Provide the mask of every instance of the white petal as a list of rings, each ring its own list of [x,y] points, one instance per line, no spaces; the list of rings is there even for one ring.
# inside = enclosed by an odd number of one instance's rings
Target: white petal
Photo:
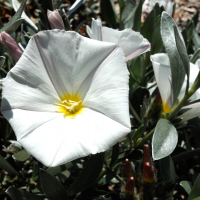
[[[1,111],[13,109],[23,109],[27,110],[40,111],[55,112],[57,109],[56,103],[60,101],[60,99],[48,75],[40,54],[34,41],[34,39],[31,39],[28,44],[26,49],[19,60],[16,64],[15,67],[10,70],[3,82],[3,94],[2,98]]]
[[[7,120],[8,120],[12,127],[16,135],[18,141],[30,134],[32,134],[32,130],[33,131],[42,125],[55,118],[61,116],[63,116],[63,114],[59,113],[48,112],[44,112],[30,111],[18,109],[12,109],[14,110],[4,111],[2,113]],[[36,145],[37,145],[37,143],[33,144]],[[42,131],[41,134],[43,134]],[[26,149],[29,150],[29,148]],[[30,152],[32,152],[31,149]]]
[[[100,65],[100,63],[117,47],[113,44],[109,43],[104,43],[84,37],[80,36],[78,33],[70,31],[69,32],[57,30],[51,30],[38,33],[34,38],[34,40],[41,54],[48,73],[52,82],[58,93],[60,97],[67,93],[73,94],[77,92],[84,81],[93,70]],[[85,88],[86,93],[89,88]]]
[[[51,167],[63,164],[80,157],[86,156],[90,154],[94,154],[105,151],[111,146],[124,137],[131,130],[122,125],[98,112],[89,109],[85,109],[82,114],[76,116],[75,119],[66,119],[62,116],[56,118],[52,120],[47,122],[36,129],[30,134],[20,139],[20,143],[28,150],[31,152],[34,157],[35,157],[45,165]]]
[[[197,59],[195,63],[195,64],[200,70],[200,59]]]
[[[82,87],[87,88],[90,84],[90,88],[85,97],[82,103],[87,107],[100,112],[129,128],[130,128],[129,108],[128,99],[128,93],[129,89],[128,87],[129,73],[126,66],[125,58],[123,58],[123,53],[121,48],[117,48],[103,61],[93,74],[92,73],[84,83]]]
[[[102,41],[102,29],[101,31],[102,27],[101,20],[99,19],[95,19],[97,20],[92,19],[92,31],[91,35],[92,39],[93,39],[97,40]]]
[[[27,23],[31,25],[35,30],[38,30],[37,26],[33,23],[31,19],[26,15],[24,11],[23,11],[21,16],[26,22],[27,20]],[[12,0],[12,4],[15,11],[16,13],[19,8],[21,4],[21,2],[20,4],[18,0]]]
[[[150,57],[152,62],[155,76],[158,87],[161,95],[162,101],[166,103],[168,100],[170,96],[171,92],[171,86],[168,77],[171,76],[171,70],[168,56],[166,55],[168,54],[159,53],[161,54],[157,54],[153,55]]]
[[[86,31],[89,37],[91,38],[92,36],[92,32],[91,28],[87,25],[86,26]]]
[[[119,45],[122,49],[126,57],[127,61],[132,59],[135,57],[139,56],[139,55],[148,51],[150,51],[150,43],[138,32],[133,31],[130,29],[126,29],[122,31],[118,31],[110,28],[104,27],[102,27],[102,41],[110,42]]]
[[[86,0],[76,0],[76,1],[70,8],[67,12],[67,15],[68,17],[74,12],[83,4],[84,4]]]

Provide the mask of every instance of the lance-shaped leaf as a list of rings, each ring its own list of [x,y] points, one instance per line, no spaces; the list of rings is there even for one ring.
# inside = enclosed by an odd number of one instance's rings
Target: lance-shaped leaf
[[[116,16],[116,12],[113,0],[101,0],[100,5],[102,14],[104,18],[111,27],[116,29],[117,27]]]
[[[200,192],[199,188],[200,182],[200,174],[199,174],[194,184],[192,189],[188,198],[188,200],[193,200],[198,197],[200,197]]]
[[[47,172],[46,171],[41,169],[40,172],[40,180],[42,188],[44,192],[49,200],[67,200],[68,198],[67,194],[64,187],[63,186],[55,177],[51,175]]]
[[[90,187],[95,181],[99,175],[101,171],[103,166],[104,158],[105,153],[99,153],[95,155],[92,155],[90,159],[87,161],[86,165],[73,184],[68,188],[67,193],[70,196],[78,193]]]
[[[174,26],[174,31],[176,43],[177,48],[181,59],[185,70],[185,72],[187,76],[187,90],[188,92],[189,83],[190,69],[189,58],[187,52],[187,50],[184,44],[184,43],[180,37],[179,31],[177,27],[178,26]]]
[[[67,17],[68,17],[77,10],[80,6],[86,2],[86,0],[76,0],[75,2],[70,8],[67,12]]]
[[[135,12],[134,18],[133,21],[134,21],[133,24],[133,29],[136,31],[140,32],[141,28],[141,17],[140,17],[142,13],[142,10],[143,0],[140,0],[137,5]]]
[[[9,173],[17,175],[19,175],[19,173],[5,160],[0,154],[0,168],[8,172]]]
[[[191,183],[192,182],[186,181],[181,181],[180,184],[189,195],[191,191],[192,186]]]
[[[167,156],[171,154],[175,148],[177,144],[178,140],[178,136],[176,128],[171,124],[171,122],[165,119],[160,119],[157,124],[155,130],[152,141],[152,155],[154,160],[158,160]]]
[[[12,187],[9,187],[6,191],[6,192],[11,199],[14,200],[43,200],[44,198],[44,196],[40,196],[33,194],[31,194],[25,191],[17,189],[17,188],[10,186]]]
[[[22,20],[23,19],[36,30],[38,30],[37,26],[33,23],[31,19],[27,16],[25,12],[23,10],[22,14],[21,18],[22,16]],[[18,0],[12,0],[12,4],[15,11],[16,13],[20,7],[21,4],[20,3]]]
[[[200,48],[198,48],[194,53],[190,59],[190,62],[195,63],[198,58],[200,54]]]
[[[185,72],[183,64],[178,51],[176,45],[175,39],[173,26],[176,26],[176,24],[172,17],[166,12],[164,12],[162,13],[161,22],[161,34],[164,46],[165,46],[165,49],[169,57],[172,75],[172,79],[173,99],[173,105],[174,105],[176,101],[182,87],[185,77]],[[178,30],[178,33],[183,42],[184,42],[183,38],[180,32]]]
[[[21,17],[23,11],[26,4],[26,1],[28,0],[23,0],[23,1],[20,6],[20,7],[13,17],[12,18],[6,25],[1,28],[3,29],[0,29],[0,32],[6,31],[7,33],[12,34],[18,27],[23,21],[24,20],[19,18]]]
[[[20,151],[12,155],[12,156],[15,160],[23,162],[27,160],[30,156],[27,152],[26,150],[21,150],[23,151]]]

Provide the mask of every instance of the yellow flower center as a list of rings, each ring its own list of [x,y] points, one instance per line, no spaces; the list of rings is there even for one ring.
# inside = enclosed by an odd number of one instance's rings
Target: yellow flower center
[[[60,103],[57,103],[55,104],[59,106],[59,110],[61,113],[65,113],[65,116],[71,118],[75,118],[76,115],[81,113],[82,110],[84,106],[83,107],[82,101],[79,97],[78,95],[73,95],[75,96],[70,95],[66,95],[62,98],[60,99],[66,99],[64,100]]]
[[[166,113],[170,113],[171,111],[171,106],[167,105],[169,104],[163,103],[163,111],[166,115]]]

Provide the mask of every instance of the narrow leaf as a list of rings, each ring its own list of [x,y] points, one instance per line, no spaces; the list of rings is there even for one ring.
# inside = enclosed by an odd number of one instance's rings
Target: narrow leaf
[[[188,200],[193,200],[198,197],[200,197],[200,188],[199,190],[200,182],[200,174],[199,174],[194,184],[192,189],[188,198]]]
[[[23,0],[23,2],[21,4],[19,9],[18,10],[9,22],[4,26],[0,29],[0,32],[5,31],[10,34],[16,30],[18,28],[17,25],[19,26],[22,22],[22,20],[19,20],[21,16],[23,11],[26,4],[26,1],[28,0]],[[10,27],[13,26],[13,28]],[[17,21],[19,22],[16,22]]]
[[[141,18],[142,10],[143,0],[140,0],[137,5],[134,17],[134,21],[133,26],[134,31],[136,31],[140,32],[141,30]]]
[[[117,27],[116,16],[116,12],[113,0],[101,0],[100,4],[101,12],[103,16],[106,21],[111,27],[116,29]]]
[[[174,164],[170,156],[168,156],[166,157],[159,160],[159,161],[161,173],[162,177],[163,175],[163,180],[166,181],[173,181],[174,184],[175,182],[176,175],[175,172]]]
[[[187,82],[186,91],[188,91],[189,85],[190,68],[189,58],[187,52],[187,50],[181,38],[180,37],[177,26],[174,26],[174,32],[175,36],[176,44],[179,54],[180,57],[182,61],[185,71],[185,72],[187,76]]]
[[[155,130],[152,141],[152,152],[153,158],[154,160],[158,160],[167,156],[171,154],[175,148],[177,144],[178,140],[178,136],[176,128],[171,124],[171,122],[165,119],[160,119],[157,124]]]
[[[112,166],[117,159],[119,154],[119,143],[117,142],[112,148],[112,154],[110,166]]]
[[[17,175],[19,175],[19,173],[5,160],[0,154],[0,168],[3,169],[9,173]]]
[[[27,160],[30,156],[26,151],[27,150],[24,150],[20,151],[12,155],[12,156],[15,160],[23,162]]]
[[[88,188],[93,185],[93,184],[101,172],[103,165],[104,161],[104,157],[105,153],[97,153],[99,154],[92,155],[91,158],[87,161],[86,165],[73,184],[68,188],[67,193],[70,196],[78,193]]]
[[[192,186],[191,182],[187,181],[181,181],[180,184],[188,194],[190,194]]]
[[[174,33],[173,26],[177,26],[175,22],[171,16],[166,12],[164,12],[162,13],[161,22],[161,34],[164,46],[165,46],[165,49],[169,57],[171,69],[172,77],[173,100],[173,105],[174,105],[176,101],[182,87],[185,77],[185,71],[178,51],[176,45]],[[183,38],[180,32],[178,30],[178,33],[182,41],[184,42]]]
[[[146,38],[148,41],[152,41],[151,40],[152,33],[154,29],[154,25],[156,17],[156,14],[154,9],[148,14],[147,18],[146,18],[144,23],[142,27],[141,33],[145,39]]]
[[[42,200],[46,197],[43,196],[39,196],[34,194],[31,194],[25,191],[17,189],[17,188],[10,186],[6,191],[6,192],[11,199],[14,200]]]
[[[190,59],[190,62],[195,63],[198,58],[200,54],[200,48],[198,48]]]
[[[70,8],[67,12],[67,17],[68,17],[76,11],[80,6],[86,2],[86,0],[76,0],[76,1]]]
[[[42,188],[44,192],[49,200],[67,200],[68,198],[66,191],[62,184],[53,176],[49,174],[49,173],[42,169],[40,171],[40,180]]]

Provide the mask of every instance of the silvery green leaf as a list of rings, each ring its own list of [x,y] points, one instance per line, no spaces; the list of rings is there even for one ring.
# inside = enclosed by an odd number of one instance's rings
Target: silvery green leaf
[[[172,80],[173,100],[173,105],[174,105],[176,101],[182,87],[185,77],[185,72],[183,64],[179,55],[179,53],[176,46],[174,31],[173,26],[177,26],[175,22],[171,16],[166,12],[165,11],[162,13],[161,22],[161,34],[164,46],[165,46],[165,49],[169,57],[172,75]],[[178,33],[184,45],[184,41],[182,36],[179,30],[178,29]]]
[[[15,153],[11,156],[16,160],[22,162],[26,161],[30,156],[26,151],[27,150],[23,150],[21,151],[20,151],[16,153]]]
[[[189,195],[188,200],[194,200],[195,198],[200,197],[200,191],[199,187],[200,183],[200,174],[199,174],[195,182]]]
[[[29,24],[36,30],[38,30],[37,26],[33,23],[31,19],[27,16],[25,12],[23,10],[22,14],[21,18],[22,16],[22,20],[23,19]],[[12,4],[15,11],[16,13],[20,7],[21,2],[20,4],[18,0],[12,0]]]
[[[190,59],[190,62],[195,63],[198,58],[200,54],[200,48],[198,48],[195,52]]]
[[[181,181],[180,184],[185,190],[188,194],[190,194],[192,186],[191,182],[187,181]]]
[[[67,13],[67,17],[68,17],[78,9],[81,5],[85,3],[86,0],[76,0],[75,2],[70,8]]]
[[[121,16],[121,20],[124,25],[124,28],[131,28],[132,30],[133,24],[133,18],[136,8],[136,4],[135,0],[134,1],[128,0],[126,5],[122,12]]]
[[[152,155],[154,160],[158,160],[167,156],[171,154],[175,148],[177,144],[178,140],[178,136],[176,128],[171,124],[171,122],[165,119],[160,119],[157,124],[155,130],[152,141]]]
[[[26,4],[26,1],[28,0],[23,0],[23,2],[21,4],[19,9],[18,10],[9,22],[4,26],[0,29],[0,33],[1,32],[5,31],[10,34],[14,32],[23,21],[23,19],[21,19],[21,16],[23,11]]]

